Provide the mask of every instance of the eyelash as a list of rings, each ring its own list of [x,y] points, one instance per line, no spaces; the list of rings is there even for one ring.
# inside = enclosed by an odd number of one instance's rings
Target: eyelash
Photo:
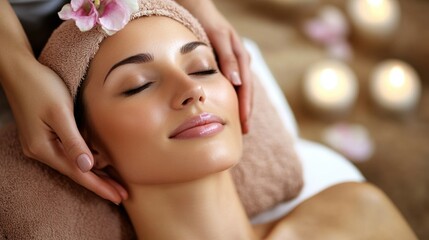
[[[146,89],[152,85],[153,83],[154,82],[149,82],[139,87],[125,91],[123,94],[127,96],[130,96],[140,92]]]
[[[139,87],[125,91],[123,94],[127,96],[130,96],[138,93],[150,87],[154,82],[149,82]],[[207,70],[190,73],[189,75],[199,76],[208,75],[214,74],[218,72],[216,69],[209,69]]]
[[[192,73],[188,74],[190,75],[207,75],[214,74],[218,72],[216,69],[210,69],[206,70]]]

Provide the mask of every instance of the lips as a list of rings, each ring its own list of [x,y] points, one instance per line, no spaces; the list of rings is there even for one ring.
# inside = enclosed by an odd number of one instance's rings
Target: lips
[[[222,131],[224,127],[225,123],[221,118],[215,115],[208,113],[203,113],[199,115],[188,119],[175,129],[169,137],[171,139],[185,139],[212,136]]]

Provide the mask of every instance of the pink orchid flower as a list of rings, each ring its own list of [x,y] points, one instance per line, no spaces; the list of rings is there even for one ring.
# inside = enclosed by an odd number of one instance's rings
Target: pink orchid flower
[[[341,11],[337,8],[332,6],[326,6],[320,9],[319,16],[307,22],[304,26],[304,31],[308,37],[318,43],[324,45],[327,49],[329,54],[334,57],[339,59],[346,60],[351,60],[353,53],[351,47],[347,40],[348,35],[349,31],[349,27],[345,17]]]
[[[71,19],[75,21],[77,27],[82,31],[87,31],[93,28],[97,24],[101,25],[102,28],[106,34],[111,35],[123,28],[128,22],[132,13],[138,10],[138,5],[137,0],[71,0],[70,4],[65,5],[58,14],[62,20],[67,20]]]

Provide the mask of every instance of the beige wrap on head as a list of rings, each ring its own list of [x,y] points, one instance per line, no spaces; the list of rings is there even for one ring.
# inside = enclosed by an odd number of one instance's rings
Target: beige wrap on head
[[[74,21],[68,20],[63,23],[54,31],[40,55],[39,61],[52,69],[64,80],[74,100],[79,87],[84,79],[90,62],[98,51],[100,43],[109,35],[105,34],[99,25],[90,30],[82,33],[76,26]],[[175,20],[182,24],[192,31],[199,40],[209,44],[207,36],[198,21],[186,10],[171,0],[138,0],[139,10],[131,15],[131,19],[135,19],[147,16],[164,16]]]

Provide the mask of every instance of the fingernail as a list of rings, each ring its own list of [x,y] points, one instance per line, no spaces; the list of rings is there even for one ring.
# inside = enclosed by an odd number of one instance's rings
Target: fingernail
[[[238,73],[238,72],[235,71],[231,73],[230,76],[231,80],[234,85],[238,86],[242,84],[241,81],[240,77]]]
[[[77,160],[77,164],[79,168],[82,172],[87,172],[91,170],[92,166],[92,162],[88,155],[86,154],[82,154],[78,156]]]

